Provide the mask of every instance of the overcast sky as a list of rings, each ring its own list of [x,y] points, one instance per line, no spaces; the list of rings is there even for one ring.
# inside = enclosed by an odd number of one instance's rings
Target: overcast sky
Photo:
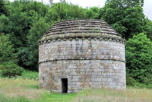
[[[79,5],[80,6],[85,8],[88,7],[93,7],[94,6],[99,7],[103,7],[105,3],[106,0],[66,0],[66,2]],[[144,13],[148,18],[152,20],[152,0],[144,0]],[[48,4],[49,2],[49,0],[36,0],[39,1],[43,1],[43,3]],[[60,1],[61,0],[53,0],[53,3],[56,3]],[[10,0],[12,1],[14,0]]]

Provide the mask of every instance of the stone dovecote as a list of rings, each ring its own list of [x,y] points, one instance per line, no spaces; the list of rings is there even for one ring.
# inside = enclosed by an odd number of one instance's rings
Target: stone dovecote
[[[54,92],[77,92],[83,89],[88,88],[109,88],[125,90],[126,88],[126,80],[125,57],[125,40],[121,38],[121,36],[109,25],[105,22],[100,20],[68,20],[66,21],[62,21],[55,24],[51,27],[48,32],[46,32],[39,42],[39,79],[40,87],[47,89]]]

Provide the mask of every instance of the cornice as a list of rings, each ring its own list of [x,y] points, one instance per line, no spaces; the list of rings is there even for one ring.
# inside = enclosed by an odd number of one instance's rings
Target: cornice
[[[96,40],[105,41],[118,42],[124,44],[125,44],[125,40],[119,36],[110,34],[98,33],[89,33],[91,34],[85,33],[81,33],[77,34],[76,32],[76,34],[72,33],[74,34],[69,33],[71,34],[67,33],[69,34],[65,34],[51,35],[47,35],[43,36],[43,38],[39,41],[39,45],[40,45],[53,42],[65,41],[80,40],[87,40],[85,39],[90,40]]]

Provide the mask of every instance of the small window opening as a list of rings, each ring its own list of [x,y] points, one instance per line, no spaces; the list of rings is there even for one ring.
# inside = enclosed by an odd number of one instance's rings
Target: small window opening
[[[68,93],[68,79],[67,78],[63,78],[61,79],[62,85],[62,93]]]

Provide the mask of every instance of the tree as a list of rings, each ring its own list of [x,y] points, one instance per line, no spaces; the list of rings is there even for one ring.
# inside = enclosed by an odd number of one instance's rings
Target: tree
[[[41,3],[34,2],[25,0],[22,0],[22,2],[16,1],[12,3],[11,2],[9,13],[11,14],[8,17],[10,21],[9,27],[10,25],[10,30],[8,30],[7,34],[11,34],[14,38],[15,36],[15,41],[13,41],[13,42],[17,48],[22,47],[26,47],[27,43],[27,35],[29,34],[29,30],[30,30],[34,22],[35,22],[40,19],[38,18],[45,17],[45,15],[46,15],[48,11],[48,7],[44,5]]]
[[[144,33],[143,33],[136,35],[129,39],[126,44],[126,58],[127,62],[126,60],[127,70],[127,76],[128,76],[132,78],[141,83],[148,84],[152,83],[152,42],[147,37]]]
[[[28,47],[26,48],[22,48],[21,52],[20,53],[22,61],[21,59],[20,62],[21,63],[23,63],[25,67],[27,67],[31,69],[34,69],[38,67],[37,64],[38,66],[37,62],[38,64],[38,42],[42,36],[48,29],[50,27],[48,23],[46,23],[46,21],[42,18],[37,22],[33,23],[33,25],[29,32],[29,35],[27,36],[28,40]]]
[[[15,50],[13,44],[12,44],[8,35],[0,34],[0,63],[7,62],[8,61],[12,61],[16,63],[17,63],[17,55],[15,54]]]
[[[143,32],[144,27],[146,23],[145,20],[145,16],[144,16],[142,7],[136,3],[133,7],[129,5],[128,2],[129,2],[130,3],[132,2],[127,0],[108,0],[105,5],[105,7],[101,9],[101,15],[100,15],[102,19],[103,19],[113,26],[116,30],[118,32],[125,38],[127,39],[132,37],[133,35]],[[125,1],[129,1],[127,2]]]

